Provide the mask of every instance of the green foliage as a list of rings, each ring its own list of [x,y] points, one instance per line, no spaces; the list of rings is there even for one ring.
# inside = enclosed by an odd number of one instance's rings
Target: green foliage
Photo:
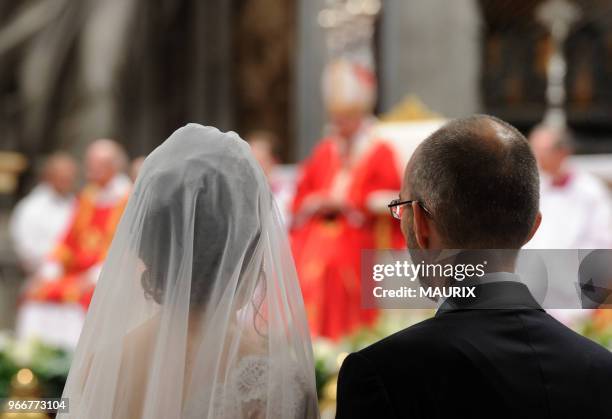
[[[4,398],[8,396],[9,392],[11,378],[15,375],[19,368],[15,362],[8,354],[3,351],[0,351],[0,397]]]
[[[610,327],[604,328],[599,327],[591,321],[587,321],[582,327],[579,332],[590,339],[607,348],[612,350],[612,323]]]
[[[71,360],[71,353],[64,349],[51,346],[35,340],[24,342],[17,342],[8,333],[0,334],[0,398],[9,396],[11,379],[20,368],[30,368],[40,382],[41,397],[60,397],[69,371]]]

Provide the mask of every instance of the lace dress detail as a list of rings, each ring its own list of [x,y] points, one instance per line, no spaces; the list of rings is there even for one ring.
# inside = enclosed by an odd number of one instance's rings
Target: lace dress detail
[[[307,394],[306,380],[298,373],[298,369],[290,366],[281,370],[282,366],[270,365],[267,358],[259,356],[249,356],[242,358],[230,375],[225,391],[221,390],[218,392],[214,402],[216,417],[224,419],[246,418],[251,419],[265,418],[267,411],[275,418],[291,419],[304,417]],[[268,384],[268,377],[273,377],[274,382]],[[270,401],[268,397],[268,391],[272,395]]]

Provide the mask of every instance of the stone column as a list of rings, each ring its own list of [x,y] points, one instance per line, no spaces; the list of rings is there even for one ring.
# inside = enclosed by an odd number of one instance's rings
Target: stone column
[[[381,67],[379,71],[381,83],[381,108],[383,112],[391,108],[409,94],[415,94],[432,110],[448,117],[459,117],[477,112],[481,109],[479,93],[479,72],[481,60],[480,11],[477,0],[384,0],[381,34]]]
[[[296,145],[293,159],[299,161],[308,155],[317,141],[321,136],[326,119],[321,94],[321,76],[326,57],[325,35],[324,30],[317,24],[317,17],[320,10],[324,8],[325,0],[299,0],[297,10],[297,40],[295,74],[295,123]]]

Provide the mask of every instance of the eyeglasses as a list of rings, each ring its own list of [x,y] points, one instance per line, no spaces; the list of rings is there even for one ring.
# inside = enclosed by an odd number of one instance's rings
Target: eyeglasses
[[[406,205],[410,205],[415,202],[422,208],[429,217],[433,217],[432,216],[431,212],[420,202],[416,200],[411,200],[401,201],[400,199],[395,199],[387,206],[390,210],[391,214],[393,218],[400,220],[402,219],[403,211]]]

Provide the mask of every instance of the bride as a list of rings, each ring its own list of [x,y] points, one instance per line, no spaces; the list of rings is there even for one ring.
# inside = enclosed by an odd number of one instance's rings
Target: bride
[[[287,239],[264,175],[251,155],[248,145],[234,133],[223,133],[214,128],[190,124],[176,132],[146,158],[106,259],[75,355],[63,397],[69,398],[69,411],[58,417],[79,419],[294,418],[318,418],[311,344],[301,295]]]

